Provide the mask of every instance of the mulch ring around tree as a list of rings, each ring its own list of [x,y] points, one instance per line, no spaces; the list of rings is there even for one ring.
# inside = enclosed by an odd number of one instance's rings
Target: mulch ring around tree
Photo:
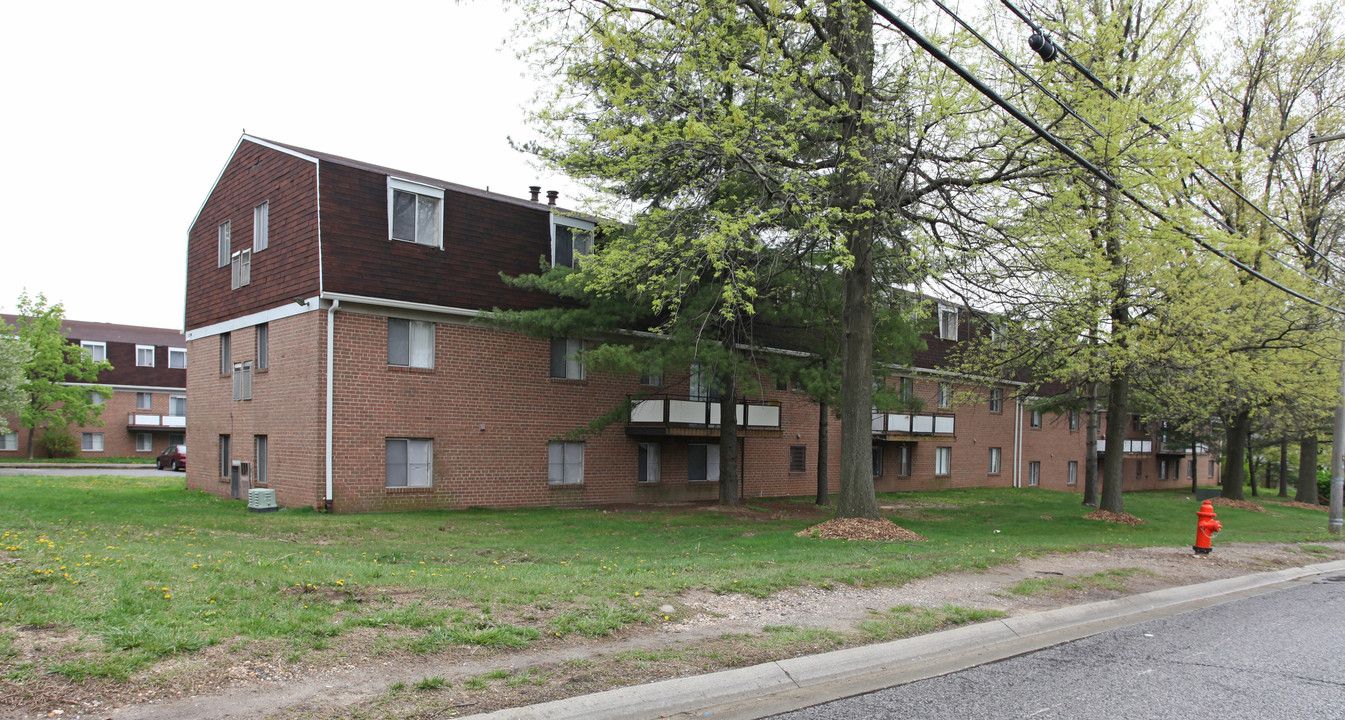
[[[1216,497],[1210,501],[1213,506],[1230,507],[1263,513],[1267,512],[1263,507],[1255,503],[1244,500],[1237,500],[1220,497]]]
[[[835,518],[796,533],[797,536],[831,539],[893,541],[927,541],[925,537],[900,527],[886,519],[846,518]]]
[[[1109,511],[1100,510],[1096,510],[1083,517],[1090,519],[1135,526],[1148,524],[1145,521],[1127,513],[1117,513]]]

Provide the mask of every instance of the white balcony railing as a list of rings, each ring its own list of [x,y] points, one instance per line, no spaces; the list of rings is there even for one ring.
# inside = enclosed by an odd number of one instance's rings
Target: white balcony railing
[[[719,400],[699,400],[664,397],[631,400],[630,424],[655,425],[719,425],[721,414]],[[775,403],[763,403],[740,400],[736,406],[736,417],[738,425],[745,428],[780,428],[780,406]]]
[[[955,435],[955,416],[950,414],[877,413],[872,418],[872,433],[879,434],[903,433],[915,435]]]
[[[164,415],[141,413],[131,413],[128,417],[128,427],[140,427],[151,428],[155,427],[174,428],[186,428],[186,416]]]
[[[1152,440],[1123,440],[1122,452],[1126,454],[1140,454],[1151,453],[1153,450],[1153,444]],[[1106,450],[1106,439],[1099,439],[1097,442],[1097,451],[1100,453]]]

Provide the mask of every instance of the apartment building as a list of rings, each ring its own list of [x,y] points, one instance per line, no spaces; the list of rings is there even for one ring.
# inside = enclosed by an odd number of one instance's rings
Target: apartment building
[[[541,258],[562,265],[591,248],[594,223],[558,208],[554,192],[543,202],[536,186],[527,200],[246,135],[240,138],[189,230],[186,321],[187,383],[194,401],[187,486],[241,498],[249,487],[272,487],[283,506],[317,506],[340,512],[466,507],[563,506],[706,500],[718,497],[718,402],[699,367],[668,369],[662,377],[616,377],[587,372],[582,361],[583,338],[534,339],[483,324],[480,317],[494,308],[527,309],[549,306],[553,299],[511,287],[499,278],[537,272]],[[1070,488],[1083,457],[1083,431],[1055,418],[1034,427],[1017,384],[984,385],[941,369],[941,358],[971,327],[965,314],[945,307],[938,331],[912,369],[895,369],[889,381],[927,398],[928,412],[878,414],[873,421],[875,479],[880,490],[984,486]],[[767,383],[758,396],[738,399],[741,492],[746,497],[809,495],[815,488],[819,409],[802,394]],[[578,441],[568,434],[623,403],[630,406],[630,419]],[[839,421],[829,428],[833,479],[838,475]]]
[[[63,327],[67,341],[79,345],[95,359],[108,361],[113,368],[99,374],[97,385],[111,387],[113,394],[108,400],[91,393],[91,398],[104,405],[100,415],[101,425],[69,429],[81,440],[81,457],[154,457],[169,445],[184,443],[186,428],[186,399],[187,351],[184,334],[178,330],[72,320],[64,320]],[[0,435],[0,459],[27,459],[28,430],[18,425],[17,418],[9,418],[10,433]],[[14,325],[18,318],[13,315],[0,315],[7,324]],[[35,443],[34,457],[46,457],[45,451]]]

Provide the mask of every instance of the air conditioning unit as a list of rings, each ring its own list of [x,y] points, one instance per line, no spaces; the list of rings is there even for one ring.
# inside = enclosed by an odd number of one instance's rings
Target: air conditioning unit
[[[248,508],[250,512],[273,512],[278,510],[275,499],[275,490],[266,488],[253,488],[248,491]]]

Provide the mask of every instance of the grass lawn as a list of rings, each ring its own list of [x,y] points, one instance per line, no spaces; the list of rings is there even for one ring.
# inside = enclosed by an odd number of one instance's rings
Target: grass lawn
[[[677,615],[659,610],[688,588],[766,595],[786,587],[893,584],[948,571],[982,568],[1036,553],[1118,545],[1187,547],[1193,543],[1196,503],[1177,491],[1126,495],[1126,510],[1149,523],[1135,527],[1086,520],[1077,495],[1032,489],[948,491],[879,496],[889,519],[928,538],[923,544],[817,540],[794,534],[830,516],[805,501],[764,501],[733,512],[702,506],[691,508],[426,512],[327,516],[307,509],[254,515],[242,503],[182,489],[182,478],[0,476],[0,674],[12,683],[50,672],[74,680],[89,678],[123,679],[161,659],[222,643],[241,648],[254,641],[279,642],[296,658],[328,647],[337,637],[360,628],[378,628],[390,650],[426,654],[461,645],[516,647],[559,635],[603,636],[630,625],[664,623]],[[1218,507],[1225,529],[1215,542],[1326,541],[1326,513],[1278,505],[1274,498],[1263,498],[1270,514]],[[74,640],[31,664],[14,661],[21,625],[71,630]]]
[[[33,459],[23,458],[6,458],[0,462],[0,471],[7,465],[36,463],[47,464],[130,464],[155,464],[155,458],[135,457],[89,457],[67,458],[37,458]]]

